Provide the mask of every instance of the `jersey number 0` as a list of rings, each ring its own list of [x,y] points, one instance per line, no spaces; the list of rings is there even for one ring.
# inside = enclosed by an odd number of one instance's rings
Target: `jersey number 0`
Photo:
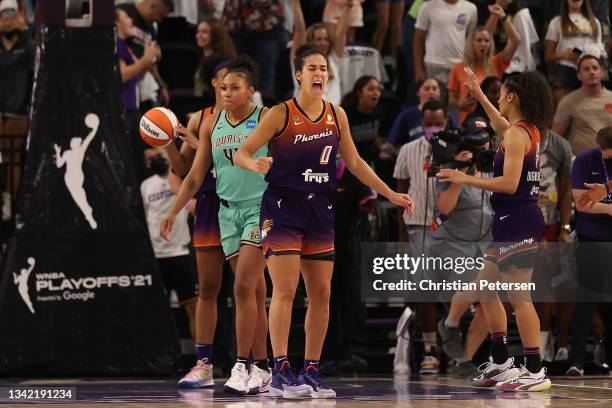
[[[329,162],[330,156],[333,149],[333,146],[329,145],[323,148],[320,159],[320,164],[328,164]]]

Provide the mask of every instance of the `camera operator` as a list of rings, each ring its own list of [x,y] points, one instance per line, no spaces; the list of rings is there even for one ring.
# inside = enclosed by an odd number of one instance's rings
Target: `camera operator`
[[[430,244],[430,227],[433,217],[435,179],[427,177],[427,170],[432,150],[430,142],[434,134],[445,129],[448,124],[448,115],[443,104],[437,100],[430,100],[424,104],[421,111],[424,136],[403,145],[400,149],[396,162],[393,176],[397,181],[397,191],[403,193],[408,192],[415,202],[415,212],[403,218],[404,211],[398,209],[399,242],[412,242],[410,256],[417,257],[427,255]],[[421,321],[425,351],[425,356],[421,364],[420,374],[437,374],[439,369],[439,363],[436,350],[436,303],[419,303],[417,312],[421,317]]]
[[[432,226],[436,230],[431,234],[432,244],[429,255],[452,258],[463,257],[475,258],[483,255],[491,239],[492,210],[489,200],[490,193],[472,186],[459,183],[444,183],[437,181],[436,186],[436,217]],[[440,132],[432,141],[433,159],[434,167],[455,168],[465,173],[478,177],[486,177],[492,170],[492,157],[490,150],[491,127],[485,119],[478,117],[466,119],[460,132]],[[470,325],[464,347],[459,336],[459,325],[461,317],[472,303],[456,300],[451,303],[448,316],[438,323],[438,332],[441,337],[444,350],[450,357],[456,360],[457,365],[450,369],[450,373],[459,378],[470,378],[477,375],[476,367],[472,362],[472,358],[489,332],[486,323],[483,318],[474,318]],[[463,276],[456,275],[450,276],[451,280],[459,278],[463,281],[471,281],[476,277],[477,271]],[[445,149],[437,149],[439,140],[446,142],[440,145]],[[437,279],[447,279],[449,276],[443,276],[439,273]]]

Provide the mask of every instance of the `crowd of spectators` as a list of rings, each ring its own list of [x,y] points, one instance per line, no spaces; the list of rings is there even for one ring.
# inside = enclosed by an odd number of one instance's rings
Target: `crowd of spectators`
[[[519,72],[538,70],[548,77],[557,105],[554,121],[542,133],[540,204],[547,226],[543,241],[566,242],[576,235],[583,241],[612,241],[612,204],[609,198],[594,208],[574,207],[573,200],[586,182],[604,183],[603,175],[611,171],[612,92],[608,89],[610,44],[609,0],[397,0],[385,1],[343,0],[311,1],[289,0],[142,0],[121,2],[116,7],[117,50],[126,126],[134,153],[134,162],[140,182],[152,174],[142,156],[145,148],[137,134],[138,119],[146,109],[159,105],[172,107],[184,124],[189,113],[211,104],[215,97],[202,72],[212,58],[249,54],[259,65],[260,80],[256,103],[269,106],[293,96],[299,86],[292,73],[292,58],[298,46],[310,42],[328,55],[330,79],[324,97],[346,109],[353,137],[359,153],[386,181],[414,198],[416,211],[410,216],[397,215],[397,234],[386,239],[414,242],[424,254],[432,248],[442,249],[449,241],[487,242],[491,215],[487,194],[464,186],[442,186],[423,169],[431,157],[431,139],[438,131],[462,127],[475,132],[487,114],[466,89],[464,67],[471,67],[490,101],[496,105],[503,81]],[[28,0],[1,0],[0,5],[0,120],[9,115],[26,115],[33,61],[32,41],[27,26]],[[572,374],[582,375],[585,345],[596,305],[578,303],[572,320],[571,307],[539,305],[544,350],[554,328],[559,340],[549,360],[571,358]],[[362,344],[366,317],[354,300],[337,290],[332,293],[331,337],[332,348],[345,358]],[[335,198],[347,211],[337,218],[336,237],[347,237],[353,221],[372,211],[372,202],[381,201],[341,171]],[[440,353],[436,336],[436,304],[422,304],[420,310],[424,346],[423,373],[438,372]],[[351,249],[339,240],[334,288],[359,288],[359,276]],[[442,212],[447,219],[434,234],[431,225]],[[492,149],[501,139],[486,125]],[[473,159],[466,151],[454,158],[459,162]],[[191,75],[176,82],[175,69]],[[570,327],[573,334],[570,354],[566,342]],[[578,276],[589,272],[579,267]],[[464,171],[479,172],[468,165]],[[578,258],[597,255],[581,253]],[[190,106],[178,105],[188,99]],[[178,32],[191,34],[178,38]],[[353,312],[357,319],[346,319]]]

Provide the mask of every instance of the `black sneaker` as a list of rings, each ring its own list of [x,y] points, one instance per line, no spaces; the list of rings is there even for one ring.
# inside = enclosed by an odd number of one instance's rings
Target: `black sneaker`
[[[471,379],[478,376],[480,373],[475,365],[470,361],[465,362],[461,362],[449,368],[448,371],[449,376],[456,378],[465,379]]]
[[[442,341],[442,346],[445,353],[452,359],[458,359],[464,356],[464,349],[463,345],[461,341],[460,331],[458,327],[449,327],[445,325],[445,317],[438,322],[437,329],[439,334]]]

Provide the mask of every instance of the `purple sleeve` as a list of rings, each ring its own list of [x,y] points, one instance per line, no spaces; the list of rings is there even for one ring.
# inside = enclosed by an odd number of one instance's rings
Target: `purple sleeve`
[[[387,138],[387,142],[392,144],[396,146],[400,143],[401,133],[405,127],[404,125],[405,111],[401,111],[396,118],[388,134]]]
[[[591,169],[590,162],[591,153],[589,150],[588,154],[582,154],[577,156],[574,162],[572,167],[571,178],[571,182],[572,188],[577,189],[585,189],[584,183],[589,181],[588,177],[590,174]]]
[[[117,54],[119,58],[120,59],[126,62],[126,64],[132,63],[131,62],[131,57],[127,48],[127,46],[124,40],[118,39],[117,44]]]

